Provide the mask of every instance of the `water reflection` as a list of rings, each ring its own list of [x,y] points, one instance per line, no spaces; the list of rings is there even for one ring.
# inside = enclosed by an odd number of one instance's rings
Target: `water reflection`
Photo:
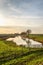
[[[20,36],[18,36],[14,38],[9,38],[5,40],[7,41],[11,41],[16,42],[17,45],[22,45],[26,47],[29,47],[27,46],[32,47],[37,47],[35,48],[39,47],[37,48],[43,47],[42,44],[42,43],[35,41],[31,39],[25,38],[24,39]]]

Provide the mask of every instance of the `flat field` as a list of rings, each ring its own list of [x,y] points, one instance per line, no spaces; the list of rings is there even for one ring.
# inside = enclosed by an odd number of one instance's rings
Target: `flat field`
[[[36,41],[43,43],[43,34],[30,34],[28,37]]]
[[[1,40],[0,41],[0,65],[43,65],[43,48],[27,48],[22,46],[18,46],[14,43],[10,41],[9,43],[9,41]]]

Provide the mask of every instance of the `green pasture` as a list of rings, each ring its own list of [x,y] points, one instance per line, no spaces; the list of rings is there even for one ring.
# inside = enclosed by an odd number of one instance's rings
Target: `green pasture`
[[[0,40],[0,65],[43,65],[43,48],[27,48],[22,46],[18,46],[14,43],[11,41]]]

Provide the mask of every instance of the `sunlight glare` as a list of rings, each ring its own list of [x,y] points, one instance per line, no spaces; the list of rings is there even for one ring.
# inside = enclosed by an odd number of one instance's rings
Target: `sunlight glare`
[[[0,26],[4,26],[5,25],[5,21],[3,16],[0,16]]]

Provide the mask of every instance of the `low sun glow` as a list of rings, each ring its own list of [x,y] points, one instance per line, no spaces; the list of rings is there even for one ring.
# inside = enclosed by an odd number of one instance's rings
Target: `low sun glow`
[[[5,25],[5,21],[3,16],[0,16],[0,26],[4,26]]]

